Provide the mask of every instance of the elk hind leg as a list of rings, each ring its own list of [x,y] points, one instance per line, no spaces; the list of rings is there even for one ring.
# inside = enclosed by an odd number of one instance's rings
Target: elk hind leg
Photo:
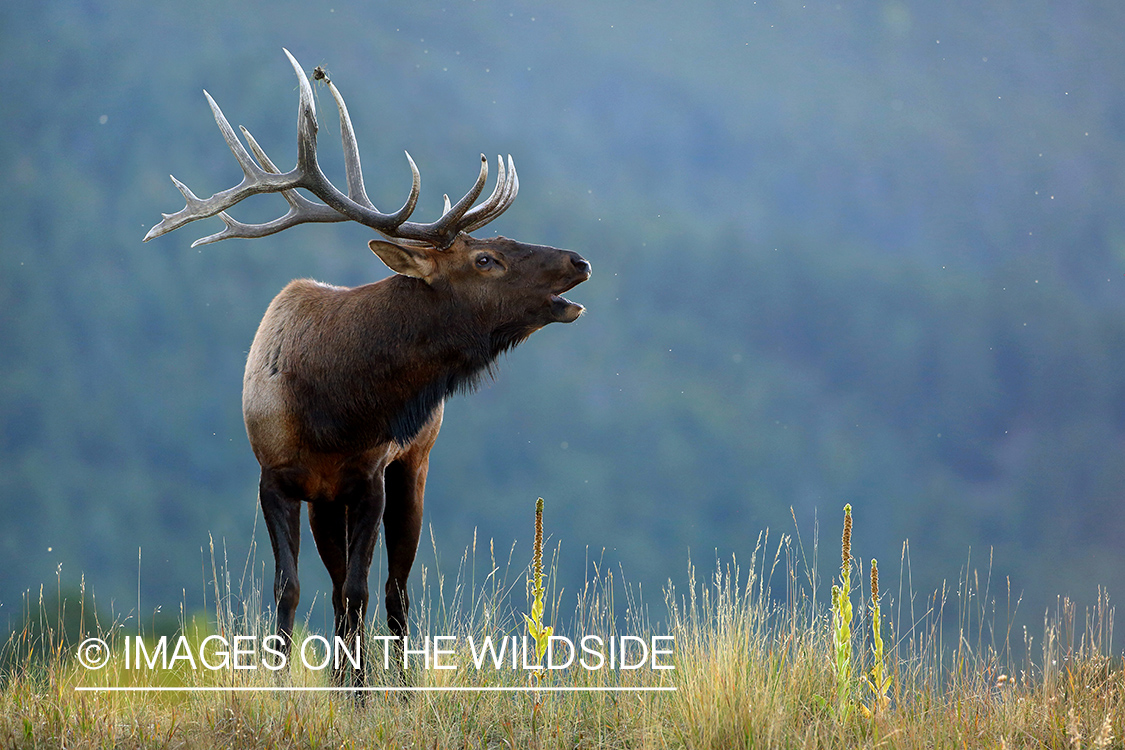
[[[298,561],[300,538],[300,519],[301,499],[293,497],[283,491],[282,484],[273,472],[263,469],[261,474],[259,490],[259,500],[270,538],[275,561],[274,593],[277,613],[277,630],[283,641],[282,651],[289,656],[296,609],[299,601],[300,589],[298,575]]]

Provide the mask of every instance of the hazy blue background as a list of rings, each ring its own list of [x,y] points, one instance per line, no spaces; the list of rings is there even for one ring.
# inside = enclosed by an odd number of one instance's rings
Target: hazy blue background
[[[855,506],[857,556],[883,560],[884,577],[896,578],[902,542],[911,541],[914,588],[924,594],[957,577],[969,554],[1020,593],[1033,622],[1059,593],[1090,602],[1098,585],[1125,590],[1125,82],[1125,4],[1118,2],[548,2],[59,2],[0,6],[0,474],[0,623],[19,614],[22,592],[85,579],[104,607],[135,609],[141,549],[142,612],[199,606],[206,583],[203,549],[212,534],[240,565],[255,532],[257,468],[242,431],[239,396],[244,355],[268,300],[294,276],[355,285],[385,276],[361,226],[304,226],[267,239],[188,248],[220,222],[195,224],[142,246],[147,228],[184,204],[166,176],[171,172],[202,196],[235,184],[240,175],[201,94],[206,87],[234,123],[246,125],[283,169],[293,165],[297,92],[282,45],[307,67],[325,65],[349,102],[375,203],[395,208],[408,189],[407,148],[423,173],[422,220],[436,217],[443,192],[460,195],[474,179],[479,152],[514,154],[523,187],[514,208],[486,231],[580,250],[594,265],[594,278],[571,295],[589,310],[574,326],[550,326],[503,360],[497,381],[449,405],[427,492],[427,518],[448,573],[476,533],[528,560],[534,498],[546,497],[548,530],[563,546],[559,585],[579,589],[587,550],[644,587],[651,604],[669,577],[682,582],[687,561],[749,554],[760,530],[792,531],[791,506],[810,544],[814,517],[821,519],[822,574],[832,574],[842,504]],[[340,176],[336,116],[321,91],[322,163]],[[302,555],[304,606],[328,586],[310,542]],[[275,196],[233,212],[244,220],[269,220],[285,207]],[[269,561],[269,544],[258,523],[259,557]]]

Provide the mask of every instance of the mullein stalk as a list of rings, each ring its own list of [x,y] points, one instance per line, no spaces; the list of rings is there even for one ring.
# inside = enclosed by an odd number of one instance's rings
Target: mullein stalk
[[[544,604],[544,594],[542,556],[543,534],[543,498],[538,498],[536,505],[535,532],[532,570],[531,611],[525,618],[528,632],[535,644],[535,664],[541,664],[547,649],[548,640],[553,631],[552,627],[543,624]]]
[[[864,675],[863,680],[873,694],[871,707],[863,706],[864,714],[871,718],[878,711],[884,711],[890,704],[889,690],[892,679],[890,675],[886,673],[884,653],[884,644],[881,634],[881,613],[879,599],[879,585],[877,561],[874,557],[871,561],[871,609],[872,631],[872,653],[873,661],[869,675]]]
[[[842,538],[842,559],[840,584],[832,586],[832,617],[833,665],[836,678],[837,715],[845,721],[850,713],[853,688],[852,681],[852,633],[851,629],[853,612],[850,598],[851,546],[852,516],[850,503],[844,506],[845,517]]]

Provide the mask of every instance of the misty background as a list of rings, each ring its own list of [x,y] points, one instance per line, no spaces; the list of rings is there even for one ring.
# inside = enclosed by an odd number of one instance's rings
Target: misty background
[[[732,554],[747,562],[760,532],[792,533],[795,513],[807,549],[819,520],[821,576],[834,574],[842,505],[855,507],[854,555],[880,558],[885,580],[894,580],[908,539],[913,589],[924,597],[971,565],[1010,589],[1033,624],[1060,594],[1088,604],[1102,585],[1114,596],[1125,590],[1125,9],[1119,2],[618,2],[196,2],[66,1],[0,6],[3,124],[0,134],[0,627],[21,617],[25,592],[85,585],[105,611],[140,615],[202,607],[211,537],[237,572],[252,546],[272,585],[272,559],[256,500],[257,468],[241,423],[242,363],[261,315],[280,287],[297,276],[354,286],[389,273],[365,247],[372,231],[356,225],[305,225],[268,238],[188,247],[222,223],[200,221],[142,246],[146,230],[184,205],[169,172],[205,197],[242,177],[205,104],[206,87],[234,125],[246,125],[283,170],[294,164],[297,91],[283,45],[306,67],[325,66],[350,105],[371,198],[384,210],[399,207],[409,188],[408,149],[423,173],[417,220],[437,218],[443,193],[461,196],[477,174],[478,154],[513,154],[522,184],[515,206],[483,232],[575,249],[593,263],[594,277],[569,295],[589,310],[576,324],[548,326],[501,361],[497,380],[451,403],[432,459],[421,560],[450,574],[475,537],[521,567],[530,559],[534,498],[545,497],[548,546],[562,545],[557,585],[579,591],[593,559],[641,587],[651,606],[668,580]],[[329,94],[318,85],[321,165],[342,185],[338,124]],[[330,584],[306,535],[299,619]],[[265,221],[285,212],[281,198],[267,195],[231,211],[243,221]]]

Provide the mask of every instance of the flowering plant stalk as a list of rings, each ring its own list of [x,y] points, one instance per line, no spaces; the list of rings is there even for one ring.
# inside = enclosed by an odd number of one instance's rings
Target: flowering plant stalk
[[[853,688],[852,679],[852,632],[851,628],[853,611],[850,598],[851,546],[852,521],[850,504],[846,504],[844,508],[845,516],[842,540],[842,560],[840,584],[832,586],[832,632],[833,664],[836,680],[837,716],[844,721],[850,713]]]
[[[553,631],[552,627],[543,624],[544,604],[544,592],[542,562],[543,524],[542,517],[544,500],[539,498],[536,505],[534,548],[530,600],[530,614],[525,614],[525,620],[528,632],[535,644],[535,664],[541,664],[547,648],[548,640]]]
[[[884,654],[884,644],[881,634],[881,615],[879,599],[879,583],[877,561],[874,557],[871,561],[871,609],[872,631],[872,654],[873,662],[868,675],[863,675],[863,681],[873,695],[870,707],[862,706],[864,714],[870,718],[877,712],[886,710],[890,703],[889,690],[893,678],[886,672]]]

